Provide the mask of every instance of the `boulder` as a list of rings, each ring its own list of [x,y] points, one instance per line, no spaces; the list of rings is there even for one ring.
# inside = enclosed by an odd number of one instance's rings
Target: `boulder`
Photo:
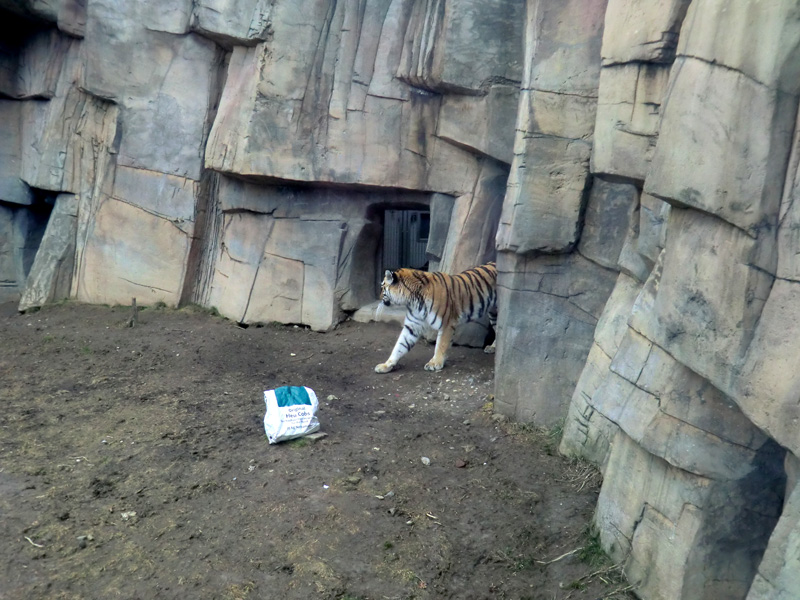
[[[212,41],[192,34],[182,35],[187,31],[191,2],[185,1],[126,3],[121,10],[117,3],[103,0],[89,3],[87,35],[83,44],[86,60],[83,88],[91,94],[112,100],[120,105],[123,135],[120,140],[118,164],[162,172],[199,180],[212,96],[216,95],[217,73],[222,64],[218,49]],[[118,69],[119,64],[131,65],[127,70]]]
[[[636,62],[603,67],[600,74],[597,104],[597,114],[591,163],[593,173],[625,177],[638,182],[644,181],[654,153],[658,136],[661,116],[661,106],[665,97],[670,69],[669,65]]]
[[[738,404],[753,422],[796,455],[800,457],[800,407],[796,401],[800,394],[800,377],[795,366],[800,358],[800,347],[795,326],[800,305],[800,282],[776,279],[755,325],[744,357],[724,372],[719,364],[711,377],[729,385]]]
[[[87,16],[87,5],[89,0],[61,0],[58,11],[57,22],[58,28],[65,33],[74,37],[83,38],[86,30]]]
[[[378,248],[381,238],[381,212],[388,208],[426,208],[431,200],[430,195],[407,191],[358,191],[338,189],[264,185],[221,176],[215,197],[221,214],[219,242],[209,250],[209,263],[203,270],[213,274],[196,294],[201,304],[215,307],[224,315],[241,322],[262,322],[305,323],[317,330],[327,330],[343,319],[343,311],[353,311],[375,300],[379,277]]]
[[[602,545],[615,561],[623,562],[626,575],[641,597],[656,600],[679,600],[690,598],[708,600],[745,598],[758,566],[758,558],[766,547],[770,532],[779,518],[782,500],[780,492],[785,476],[779,467],[782,450],[773,442],[766,443],[741,470],[744,474],[734,479],[714,479],[685,471],[648,452],[623,432],[619,432],[613,442],[595,515]]]
[[[783,0],[765,3],[757,0],[750,0],[733,4],[720,0],[712,0],[699,3],[690,3],[681,32],[677,51],[679,55],[696,57],[707,63],[719,65],[771,88],[776,88],[795,96],[800,89],[800,64],[797,59],[800,48],[800,21],[795,3]],[[737,121],[737,127],[745,124]]]
[[[773,284],[774,261],[774,244],[768,240],[760,244],[741,230],[705,213],[673,207],[670,213],[667,245],[663,253],[663,273],[655,268],[645,289],[633,309],[630,323],[634,329],[663,348],[693,371],[709,379],[719,388],[736,397],[733,380],[736,370],[751,341]]]
[[[524,254],[539,252],[556,253],[570,251],[578,243],[581,223],[580,216],[590,184],[588,167],[591,145],[584,141],[537,135],[529,135],[525,140],[526,146],[512,164],[507,190],[497,234],[497,251]]]
[[[694,208],[715,215],[755,237],[762,228],[776,226],[781,194],[796,115],[797,97],[749,78],[740,72],[693,57],[678,56],[673,67],[658,140],[643,191],[676,205]],[[724,161],[709,160],[709,157],[726,157]]]
[[[478,96],[449,94],[443,97],[439,113],[436,133],[439,138],[506,163],[510,164],[513,158],[513,149],[517,106],[519,95],[519,87],[508,85],[492,85],[486,94]]]
[[[74,266],[77,229],[78,205],[77,198],[70,194],[60,194],[56,200],[23,290],[19,306],[21,311],[70,298]]]
[[[271,32],[270,23],[271,12],[274,2],[270,0],[197,0],[192,3],[191,30],[199,34],[212,39],[221,44],[231,46],[254,45],[269,38]]]
[[[16,73],[16,98],[36,98],[49,99],[56,95],[56,87],[69,52],[71,44],[71,39],[54,29],[47,29],[33,34],[26,40],[24,46],[20,50]]]
[[[15,215],[17,211],[16,207],[11,207],[0,203],[0,302],[4,302],[18,299],[20,291],[18,260],[18,252],[14,244],[15,234]]]
[[[340,260],[339,252],[331,254],[331,249],[341,248],[347,226],[336,221],[295,219],[277,219],[266,242],[263,257],[252,293],[251,302],[243,318],[245,322],[276,320],[280,322],[293,322],[277,318],[279,310],[259,313],[258,309],[265,300],[271,297],[283,296],[282,301],[289,302],[290,298],[299,296],[300,323],[305,323],[317,330],[326,330],[338,321],[336,301],[333,291]],[[273,270],[268,267],[275,265],[282,267]]]
[[[659,63],[670,64],[674,59],[678,44],[679,36],[686,12],[691,0],[671,0],[655,3],[644,0],[608,0],[602,49],[603,65],[609,65],[627,63]]]
[[[139,207],[152,214],[172,220],[179,227],[181,223],[194,221],[197,189],[198,183],[193,180],[160,172],[134,168],[118,165],[115,171],[112,197],[116,199]]]
[[[93,194],[94,187],[101,179],[100,172],[105,171],[109,154],[115,144],[118,128],[119,109],[116,105],[86,93],[75,86],[82,70],[81,53],[81,41],[69,39],[63,47],[64,59],[55,88],[55,94],[48,102],[30,101],[22,102],[22,154],[21,177],[29,186],[46,190],[79,194],[87,201]]]
[[[731,479],[745,476],[754,455],[767,441],[767,437],[748,420],[733,401],[700,377],[676,361],[661,349],[629,329],[610,365],[610,373],[592,397],[590,403],[593,408],[618,425],[632,439],[651,453],[664,459],[674,466],[701,476],[719,479]]]
[[[644,283],[648,278],[654,263],[641,253],[638,246],[641,208],[640,204],[637,204],[628,222],[628,228],[622,244],[618,260],[618,266],[621,272],[625,273],[639,282]]]
[[[744,2],[733,5],[716,1],[690,4],[682,31],[657,147],[645,191],[674,203],[693,207],[717,215],[754,236],[762,227],[775,224],[787,163],[800,89],[800,25],[793,2]],[[725,156],[725,161],[708,159]]]
[[[237,212],[224,215],[219,238],[216,244],[217,251],[214,257],[212,277],[208,284],[206,306],[215,308],[223,315],[238,322],[243,320],[249,303],[253,286],[269,232],[266,226],[268,220],[265,216],[247,212]]]

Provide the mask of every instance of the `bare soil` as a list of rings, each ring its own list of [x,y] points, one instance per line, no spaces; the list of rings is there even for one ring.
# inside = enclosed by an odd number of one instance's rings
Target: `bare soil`
[[[325,334],[291,326],[268,325],[245,328],[197,309],[141,309],[136,327],[126,326],[132,309],[68,304],[20,315],[11,304],[0,305],[0,599],[142,598],[299,599],[523,598],[547,600],[621,598],[619,574],[603,560],[588,530],[600,479],[594,470],[556,454],[557,434],[501,421],[491,413],[494,357],[472,348],[452,348],[446,368],[435,375],[422,369],[434,349],[421,343],[388,376],[373,373],[374,365],[386,359],[398,333],[397,326],[348,322]],[[327,436],[315,443],[305,438],[270,446],[263,430],[264,390],[284,385],[307,385],[320,396],[319,419]]]

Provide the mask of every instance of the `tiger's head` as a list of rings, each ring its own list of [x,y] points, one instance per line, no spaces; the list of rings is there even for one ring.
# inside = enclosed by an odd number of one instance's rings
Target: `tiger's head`
[[[422,301],[426,280],[427,273],[407,268],[401,268],[395,271],[386,270],[381,285],[381,301],[383,305],[388,306],[395,305],[400,306],[415,305]]]
[[[385,270],[384,278],[381,284],[381,301],[385,306],[389,306],[393,303],[395,294],[392,291],[392,286],[397,284],[397,276],[395,272],[389,270]]]

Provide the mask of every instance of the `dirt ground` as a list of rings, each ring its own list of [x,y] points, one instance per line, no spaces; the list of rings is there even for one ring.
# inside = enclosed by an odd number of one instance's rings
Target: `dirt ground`
[[[397,325],[346,323],[324,334],[293,326],[265,325],[246,328],[198,309],[141,309],[136,327],[126,327],[131,308],[88,306],[67,303],[20,316],[11,303],[0,306],[0,599],[154,598],[287,599],[566,599],[629,598],[617,570],[606,562],[588,528],[598,491],[599,477],[592,469],[556,454],[557,434],[497,420],[491,409],[494,357],[475,349],[455,347],[443,372],[432,374],[421,369],[434,350],[421,343],[388,375],[375,375],[372,367],[386,358],[398,333]],[[268,444],[263,427],[263,390],[286,385],[306,385],[317,391],[323,439]]]

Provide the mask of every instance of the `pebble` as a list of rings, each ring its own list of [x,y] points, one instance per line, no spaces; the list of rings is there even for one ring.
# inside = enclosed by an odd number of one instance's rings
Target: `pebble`
[[[455,465],[456,468],[463,468],[467,466],[467,462],[463,460],[459,459],[460,460],[456,460]]]
[[[421,456],[421,461],[425,466],[429,466],[431,462],[430,458],[423,456],[422,458]]]

